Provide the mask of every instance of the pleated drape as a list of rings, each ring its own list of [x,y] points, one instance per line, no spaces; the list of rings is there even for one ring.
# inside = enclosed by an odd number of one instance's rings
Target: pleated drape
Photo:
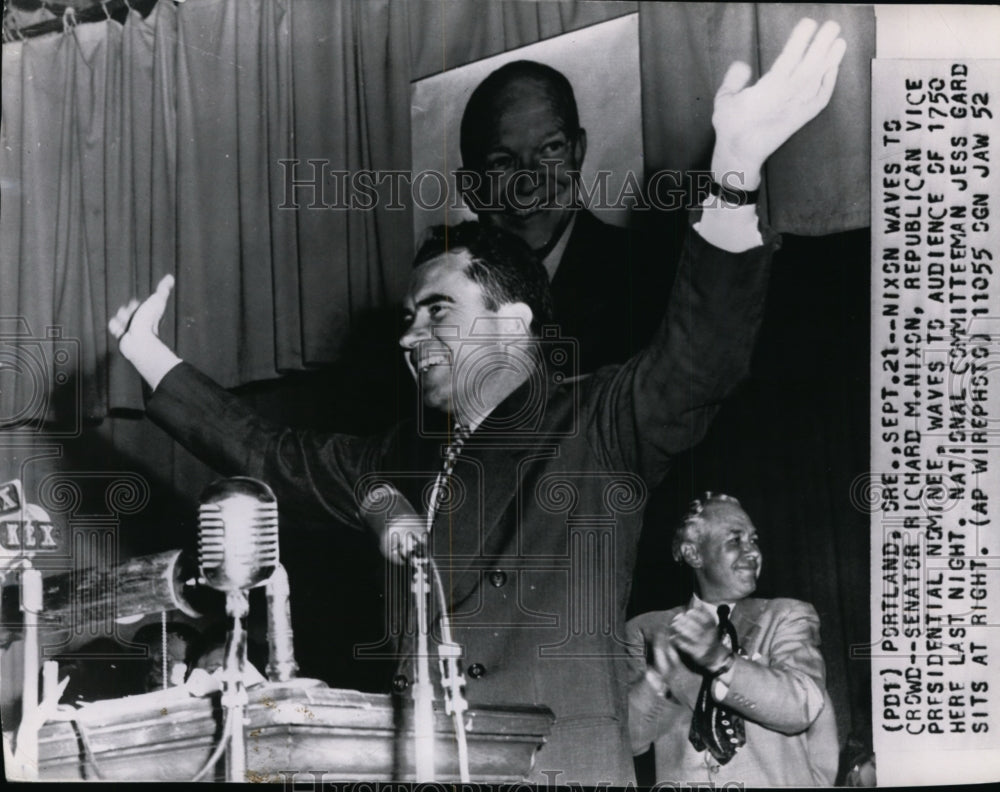
[[[772,66],[797,21],[806,15],[820,22],[831,18],[839,23],[848,46],[830,105],[770,158],[766,166],[763,209],[769,223],[780,232],[808,235],[821,235],[864,227],[869,223],[869,193],[870,62],[874,55],[874,12],[871,6],[792,3],[668,3],[640,4],[640,37],[646,170],[674,169],[684,171],[708,166],[713,138],[711,119],[714,96],[730,63],[739,58],[751,66],[754,80]]]
[[[110,407],[141,407],[139,385],[110,349],[104,325],[111,310],[134,294],[145,295],[163,274],[176,274],[178,284],[160,332],[183,356],[229,386],[276,377],[282,372],[335,360],[354,317],[399,298],[411,253],[408,207],[363,212],[287,206],[291,179],[304,177],[295,160],[319,160],[320,171],[405,170],[408,165],[408,59],[405,5],[378,3],[211,0],[176,6],[160,2],[146,19],[131,13],[123,26],[113,21],[82,25],[66,32],[3,45],[3,185],[0,316],[17,318],[35,334],[54,326],[79,346],[79,364],[72,372],[80,393],[74,408],[86,418],[101,418]],[[24,415],[40,384],[28,377],[13,377],[0,394],[3,416]],[[48,389],[58,368],[47,358]],[[49,408],[48,420],[68,420]]]
[[[289,0],[204,0],[176,6],[160,2],[146,19],[131,13],[123,27],[110,20],[3,46],[3,172],[0,316],[37,335],[54,326],[80,348],[70,400],[84,417],[101,418],[110,407],[141,407],[136,381],[109,349],[104,323],[110,310],[133,294],[144,294],[166,272],[177,275],[177,291],[161,331],[180,353],[229,387],[336,360],[359,316],[397,301],[404,287],[412,248],[409,193],[390,202],[391,179],[380,182],[372,211],[327,209],[338,173],[409,171],[409,80],[633,11],[635,3],[469,3]],[[703,168],[711,146],[711,97],[731,59],[742,56],[758,71],[772,62],[795,20],[805,14],[840,19],[851,47],[830,110],[777,153],[768,167],[764,207],[777,230],[817,235],[867,224],[868,61],[874,35],[870,8],[659,3],[639,5],[645,159],[647,170]],[[33,378],[10,376],[0,395],[0,416],[24,415],[39,396]],[[317,187],[291,183],[321,180],[324,198],[313,201]],[[45,359],[50,389],[58,368]],[[49,420],[57,417],[53,399],[45,407]]]

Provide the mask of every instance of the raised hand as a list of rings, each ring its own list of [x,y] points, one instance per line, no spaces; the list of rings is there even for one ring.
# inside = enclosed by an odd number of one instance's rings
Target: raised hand
[[[715,97],[713,116],[716,139],[712,168],[718,181],[728,173],[741,173],[744,181],[725,180],[728,186],[751,190],[759,187],[761,170],[767,158],[827,105],[833,92],[840,63],[846,50],[846,42],[838,37],[840,26],[830,20],[817,29],[815,20],[804,18],[796,25],[782,52],[769,71],[752,86],[746,87],[751,75],[751,68],[745,62],[735,62],[729,68]]]
[[[150,336],[158,339],[159,323],[165,311],[167,301],[174,287],[174,276],[166,275],[160,280],[154,293],[141,304],[135,297],[126,305],[120,307],[108,323],[109,332],[119,341],[124,355],[128,358],[129,354],[125,347],[140,341],[148,341]]]
[[[164,375],[181,360],[159,340],[159,324],[164,314],[167,303],[174,286],[173,275],[166,275],[160,280],[154,293],[141,303],[134,298],[127,304],[119,308],[115,315],[108,321],[108,330],[119,342],[119,348],[124,357],[129,360],[151,387],[155,389]]]
[[[671,644],[679,651],[687,655],[695,664],[704,669],[710,669],[717,665],[729,652],[718,636],[718,626],[712,614],[701,608],[692,608],[676,615],[669,626]]]

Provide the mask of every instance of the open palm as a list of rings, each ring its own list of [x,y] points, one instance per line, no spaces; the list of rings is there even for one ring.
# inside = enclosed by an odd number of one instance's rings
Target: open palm
[[[736,62],[731,65],[715,98],[712,122],[716,132],[716,148],[712,166],[717,175],[733,171],[740,171],[755,182],[767,158],[827,105],[833,92],[840,63],[846,50],[846,42],[838,36],[840,29],[836,22],[829,21],[817,30],[817,22],[807,18],[797,24],[783,50],[769,71],[753,85],[747,87],[752,72],[746,63]],[[749,182],[744,188],[754,189],[757,184]]]

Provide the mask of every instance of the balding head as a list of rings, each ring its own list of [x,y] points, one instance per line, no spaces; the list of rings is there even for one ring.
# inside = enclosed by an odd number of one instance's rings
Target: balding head
[[[463,115],[460,141],[464,172],[459,177],[459,189],[470,209],[478,215],[481,223],[501,228],[521,238],[535,251],[545,251],[567,227],[577,206],[576,184],[586,151],[586,134],[580,127],[574,92],[564,75],[551,67],[531,61],[515,61],[493,72],[474,90]]]
[[[461,121],[460,142],[463,167],[474,170],[483,170],[483,158],[505,112],[528,91],[542,96],[561,122],[567,135],[575,135],[580,129],[577,105],[572,87],[566,77],[556,69],[534,61],[522,60],[509,63],[497,69],[481,82],[473,92],[467,104]]]
[[[685,516],[676,530],[673,543],[673,557],[693,569],[697,592],[702,599],[712,604],[734,603],[754,593],[763,560],[757,543],[757,532],[752,522],[737,500],[730,496],[708,492],[691,503]]]

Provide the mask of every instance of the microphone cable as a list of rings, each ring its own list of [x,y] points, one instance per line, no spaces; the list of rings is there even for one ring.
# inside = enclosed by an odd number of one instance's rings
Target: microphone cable
[[[470,779],[467,738],[463,714],[468,708],[468,703],[462,691],[465,681],[460,668],[461,647],[454,642],[451,631],[449,612],[447,607],[442,580],[437,566],[429,552],[427,556],[434,581],[434,587],[439,603],[442,640],[438,647],[441,677],[445,700],[445,711],[452,716],[457,746],[460,777],[460,782],[469,783]]]

